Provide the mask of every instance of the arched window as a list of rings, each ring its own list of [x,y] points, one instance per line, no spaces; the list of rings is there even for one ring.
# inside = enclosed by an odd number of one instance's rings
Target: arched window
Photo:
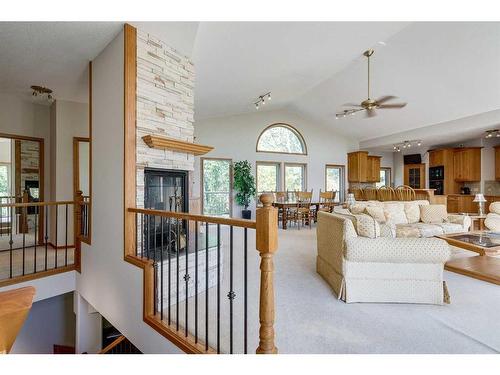
[[[258,139],[256,148],[257,152],[266,152],[279,153],[296,154],[307,155],[307,150],[306,145],[304,140],[298,131],[290,125],[282,123],[277,123],[269,126],[263,130]]]

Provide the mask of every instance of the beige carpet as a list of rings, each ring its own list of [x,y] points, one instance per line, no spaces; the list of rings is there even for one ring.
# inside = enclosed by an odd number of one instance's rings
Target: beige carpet
[[[444,306],[401,304],[346,304],[336,299],[330,288],[316,272],[316,238],[315,229],[292,229],[279,231],[279,250],[276,256],[276,341],[280,353],[500,353],[500,347],[500,290],[499,286],[449,272],[444,272],[452,303]],[[254,232],[249,230],[248,351],[253,353],[258,344],[258,265],[259,259],[255,246]],[[241,353],[243,349],[243,297],[242,230],[235,230],[234,267],[234,277],[235,293],[233,322],[235,328],[233,351]],[[220,343],[222,352],[229,352],[229,304],[227,296],[229,289],[229,256],[227,232],[223,230],[223,265],[221,290]],[[209,343],[215,348],[217,334],[216,297],[217,287],[209,288]],[[205,332],[205,295],[198,295],[199,337],[203,340]],[[194,298],[189,298],[189,332],[194,333]],[[180,327],[184,326],[185,304],[181,303],[179,307]],[[474,253],[454,249],[454,256],[468,256]],[[171,307],[171,317],[175,321],[176,305]],[[167,310],[165,305],[164,314],[166,320]]]

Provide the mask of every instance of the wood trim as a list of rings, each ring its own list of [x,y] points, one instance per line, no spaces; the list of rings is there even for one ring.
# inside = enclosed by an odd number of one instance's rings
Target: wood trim
[[[200,193],[201,203],[200,201],[201,213],[203,216],[204,212],[204,181],[203,177],[204,167],[204,161],[209,160],[228,161],[230,164],[230,176],[229,174],[230,182],[230,188],[229,195],[230,193],[229,202],[229,212],[231,218],[233,215],[233,181],[233,160],[229,158],[221,158],[205,157],[201,157],[200,160]]]
[[[78,211],[81,207],[77,207],[80,203],[78,195],[80,181],[79,178],[80,173],[79,164],[79,142],[89,142],[89,190],[90,192],[91,179],[90,160],[91,156],[90,154],[91,144],[89,138],[81,137],[73,137],[73,196],[74,202],[73,209],[74,221],[73,219],[74,237],[74,243],[78,245],[75,254],[75,259],[78,258],[76,262],[78,272],[81,272],[81,264],[80,260],[81,252],[81,242],[84,242],[91,246],[91,197],[89,202],[85,202],[88,207],[88,235],[85,237],[76,235],[80,231],[79,225],[81,224],[77,219]]]
[[[137,208],[129,208],[128,211],[130,213],[139,213],[157,216],[175,218],[179,219],[203,222],[240,227],[244,228],[255,229],[256,227],[256,221],[243,219],[208,216],[202,215],[168,211]]]
[[[137,66],[137,29],[126,23],[124,26],[124,164],[123,168],[124,179],[124,255],[134,255],[134,250],[136,241],[135,224],[135,215],[126,209],[136,207],[136,125],[137,111],[136,106]]]
[[[92,60],[89,63],[89,112],[89,199],[89,204],[90,202],[88,213],[88,235],[85,241],[88,245],[91,245],[92,231],[92,128],[93,122],[92,118],[93,114],[93,105],[92,101],[93,95],[93,69]],[[80,273],[80,264],[78,270]],[[79,259],[80,261],[80,254]]]
[[[177,139],[154,135],[147,135],[142,137],[143,141],[151,148],[158,149],[165,149],[188,153],[198,156],[203,155],[211,151],[214,147],[187,142]]]
[[[384,170],[389,171],[389,185],[385,185],[385,186],[392,187],[393,183],[392,178],[392,167],[382,167],[381,165],[380,169],[381,171]]]
[[[75,202],[73,201],[56,201],[54,202],[38,202],[20,203],[0,204],[0,207],[22,207],[41,206],[39,207],[49,206],[71,204],[75,204]]]
[[[44,142],[44,138],[35,137],[19,135],[7,133],[1,133],[0,131],[0,138],[8,138],[16,140],[24,140],[33,141]]]
[[[298,130],[293,126],[287,123],[283,122],[276,122],[278,123],[273,123],[264,128],[259,135],[257,139],[256,146],[255,148],[256,152],[265,153],[283,154],[290,155],[298,155],[307,156],[308,154],[307,143],[306,145],[305,139],[302,135],[300,131]],[[292,131],[297,134],[304,148],[305,153],[290,153],[286,152],[268,151],[260,151],[258,150],[258,146],[261,136],[268,130],[273,127],[278,127],[276,126],[281,126],[289,128]]]
[[[46,277],[58,274],[75,270],[75,264],[62,267],[58,268],[26,275],[22,276],[14,277],[12,279],[8,279],[0,281],[0,288],[6,286],[24,282]]]
[[[17,198],[23,194],[23,190],[21,187],[21,141],[16,139],[14,143],[14,159],[15,173],[14,180],[15,178],[14,187],[14,194]]]
[[[97,353],[100,354],[105,354],[118,345],[127,338],[124,337],[126,336],[120,335],[119,337],[109,344],[104,348]]]

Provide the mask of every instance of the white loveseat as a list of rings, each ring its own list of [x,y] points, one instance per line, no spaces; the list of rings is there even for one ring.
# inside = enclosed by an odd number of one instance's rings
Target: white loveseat
[[[385,217],[383,222],[379,221],[382,230],[389,230],[383,226],[389,227],[393,237],[433,237],[438,235],[465,232],[468,231],[471,224],[471,218],[465,215],[446,215],[440,222],[423,222],[420,211],[420,206],[429,206],[429,201],[425,200],[416,200],[414,201],[358,201],[351,207],[350,212],[356,214],[366,213],[366,207],[379,207],[383,209]],[[339,210],[338,212],[347,212]]]
[[[359,236],[356,229],[360,224],[356,215],[343,215],[332,213],[319,212],[317,230],[317,271],[328,283],[338,297],[348,303],[355,302],[385,302],[440,304],[448,301],[448,296],[443,278],[444,263],[449,259],[450,251],[446,241],[435,238],[394,238],[382,237],[368,238]],[[363,225],[369,224],[369,219]]]
[[[500,202],[494,202],[490,204],[489,209],[490,212],[487,215],[484,224],[490,231],[499,232],[500,232]]]

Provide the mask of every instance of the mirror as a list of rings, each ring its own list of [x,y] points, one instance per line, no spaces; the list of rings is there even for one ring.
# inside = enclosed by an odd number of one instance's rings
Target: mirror
[[[81,216],[81,225],[80,232],[82,235],[82,241],[90,244],[90,197],[91,193],[90,162],[90,142],[88,138],[74,137],[73,139],[74,165],[73,163],[74,171],[73,170],[74,195],[76,201],[78,192],[81,191],[84,204],[82,207]]]
[[[22,203],[43,201],[43,184],[43,139],[5,134],[0,134],[0,204]],[[35,241],[35,224],[42,242],[41,232],[43,223],[37,220],[38,207],[30,206],[24,211],[19,208],[13,209],[6,207],[0,207],[0,243],[2,238],[10,234],[12,229],[14,245],[17,245],[18,235],[27,234],[26,241]]]

